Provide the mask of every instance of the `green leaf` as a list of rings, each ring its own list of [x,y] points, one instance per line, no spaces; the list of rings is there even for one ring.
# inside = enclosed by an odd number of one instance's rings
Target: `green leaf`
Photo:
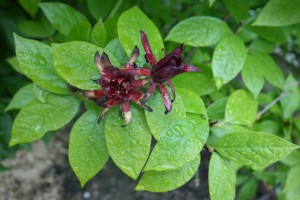
[[[180,168],[175,170],[165,171],[148,171],[144,173],[140,181],[136,187],[135,190],[144,190],[154,192],[164,192],[172,190],[177,188],[181,186],[190,180],[195,174],[200,164],[200,157],[198,154],[193,160],[187,163]]]
[[[285,185],[283,190],[284,196],[285,194],[285,199],[289,200],[290,199],[299,199],[300,197],[300,189],[299,191],[300,183],[299,175],[300,173],[300,164],[298,164],[291,168],[289,172],[288,173]]]
[[[97,110],[90,110],[85,113],[77,120],[72,129],[70,134],[69,145],[69,158],[70,164],[73,170],[81,183],[82,188],[86,183],[89,180],[99,172],[103,167],[107,161],[109,157],[108,149],[107,148],[104,130],[104,123],[97,124],[97,120],[99,115],[99,109]]]
[[[230,160],[243,164],[250,167],[255,170],[262,170],[269,165],[281,159],[286,156],[294,150],[300,147],[288,142],[279,137],[273,135],[260,132],[246,131],[244,132],[237,132],[228,134],[223,136],[218,142],[216,148],[219,153],[223,156]]]
[[[25,20],[27,21],[23,21],[18,24],[18,28],[22,33],[24,35],[35,38],[46,38],[54,34],[55,30],[50,24],[49,22],[42,22],[34,20]]]
[[[255,196],[257,190],[258,184],[257,180],[255,178],[251,178],[251,179],[244,183],[240,189],[238,195],[238,199],[241,200],[252,200]]]
[[[269,54],[272,53],[275,49],[276,48],[276,44],[273,43],[263,39],[258,38],[254,40],[251,44],[249,48],[251,50],[252,50]]]
[[[262,67],[260,59],[255,55],[257,54],[248,53],[246,57],[246,62],[245,60],[244,66],[242,70],[242,78],[244,83],[251,92],[257,98],[258,95],[263,87],[264,83],[264,79],[261,70]]]
[[[164,105],[163,100],[160,93],[159,92],[155,92],[149,99],[146,103],[149,107],[153,108],[153,112],[151,112],[145,111],[145,113],[148,125],[153,136],[154,136],[156,140],[159,140],[161,135],[167,131],[173,124],[175,124],[182,119],[186,119],[186,115],[183,102],[181,98],[182,97],[177,97],[175,101],[172,104],[172,111],[166,115],[165,115],[164,111],[165,109]]]
[[[209,7],[211,8],[215,1],[216,0],[209,0]]]
[[[284,85],[283,86],[283,90],[284,94],[283,98],[280,99],[280,103],[283,110],[283,118],[286,120],[292,118],[293,114],[295,111],[300,109],[299,105],[300,99],[299,83],[297,81],[293,76],[294,75],[290,74],[289,75],[286,80]]]
[[[146,122],[143,110],[139,109],[134,106],[131,107],[132,115],[133,116],[131,122],[125,127],[121,127],[125,123],[123,118],[120,114],[116,106],[111,109],[107,115],[105,123],[105,132],[107,143],[108,149],[111,157],[118,167],[125,173],[133,179],[137,179],[148,157],[150,150],[151,138],[151,134]]]
[[[123,63],[123,64],[128,62],[129,58],[128,57],[124,51],[122,47],[118,38],[117,38],[113,40],[108,43],[105,47],[105,49],[112,53],[116,58],[119,62],[119,63]]]
[[[70,32],[73,27],[74,26],[80,22],[86,22],[88,21],[84,15],[74,9],[70,6],[66,4],[53,2],[41,3],[39,5],[46,16],[52,25],[61,33],[66,36],[68,36]]]
[[[227,98],[221,98],[214,102],[210,105],[208,106],[207,111],[208,118],[211,120],[215,120],[224,119],[225,115],[225,107],[227,102]]]
[[[293,24],[298,23],[300,22],[300,14],[299,10],[300,6],[300,0],[270,0],[266,5],[261,12],[256,20],[253,25],[264,26],[285,26]]]
[[[12,67],[15,71],[21,74],[23,74],[22,70],[20,66],[16,56],[12,57],[11,57],[5,60],[12,66]]]
[[[208,173],[209,181],[209,191],[211,200],[232,200],[236,197],[235,196],[236,172],[235,171],[231,165],[231,163],[227,161],[220,156],[216,153],[214,152],[210,160],[209,167],[209,175]]]
[[[90,35],[91,27],[90,23],[86,22],[80,22],[74,26],[73,27],[70,32],[68,36],[68,41],[81,41],[88,42],[89,40]]]
[[[35,86],[33,88],[35,97],[41,102],[44,103],[46,103],[48,94],[49,94],[49,91],[45,90],[37,85],[33,85]]]
[[[283,29],[278,27],[259,27],[247,26],[246,28],[255,33],[262,38],[268,41],[272,42],[276,44],[282,44],[286,42],[287,41],[287,37],[286,37]]]
[[[212,66],[215,83],[217,88],[220,89],[222,85],[223,85],[231,80],[239,73],[243,66],[246,58],[246,49],[243,42],[236,36],[234,35],[229,35],[223,39],[217,46],[213,55]]]
[[[31,15],[33,17],[34,17],[38,9],[38,5],[41,0],[18,0],[18,1],[22,7],[23,7],[25,11]]]
[[[222,21],[216,18],[212,17],[196,16],[198,17],[192,17],[182,21],[173,27],[165,39],[165,40],[179,43],[183,43],[190,46],[196,47],[200,47],[211,46],[215,45],[223,38],[230,33],[230,30],[226,24]]]
[[[172,81],[175,87],[178,87],[193,91],[195,93],[200,96],[206,95],[211,93],[216,90],[211,71],[204,71],[200,73],[184,73],[174,77]]]
[[[225,119],[226,121],[234,124],[249,125],[253,123],[256,120],[257,110],[258,105],[256,100],[252,94],[244,90],[240,89],[231,94],[227,102],[226,106],[225,115]]]
[[[34,99],[33,84],[31,83],[24,86],[17,91],[7,107],[6,107],[5,111],[8,111],[14,109],[20,109],[24,107],[27,104]]]
[[[291,167],[297,165],[299,163],[300,165],[300,151],[298,150],[292,152],[291,153],[280,161],[282,163]]]
[[[103,24],[101,17],[99,20],[93,28],[91,32],[91,38],[90,36],[91,43],[92,43],[100,47],[104,47],[105,43],[106,45],[106,40],[107,34],[106,29],[104,23]]]
[[[20,143],[24,143],[33,141],[42,137],[46,132],[59,129],[71,121],[76,114],[79,107],[79,101],[75,97],[71,96],[61,95],[49,94],[47,98],[47,103],[42,103],[37,100],[33,100],[22,109],[19,113],[15,119],[12,129],[11,137],[10,142],[10,146]]]
[[[196,94],[193,92],[192,91],[181,88],[175,88],[176,94],[180,96],[183,102],[185,111],[191,113],[198,114],[202,114],[206,116],[206,111],[205,105],[201,98]]]
[[[242,0],[237,0],[233,1],[229,0],[223,0],[228,10],[235,20],[238,22],[243,19],[246,19],[248,16],[249,11],[249,7],[248,2],[246,2]]]
[[[113,16],[107,19],[104,23],[106,30],[107,34],[105,35],[107,36],[106,41],[107,43],[114,39],[118,38],[118,28],[117,26],[119,17],[120,16],[117,15]]]
[[[54,67],[56,71],[62,79],[74,86],[81,89],[89,89],[87,90],[99,89],[100,85],[95,83],[91,80],[99,79],[100,77],[99,71],[94,61],[94,55],[98,50],[101,55],[104,49],[88,43],[77,41],[79,42],[71,42],[59,44],[52,44],[53,52],[53,57]],[[105,51],[108,55],[111,62],[115,67],[120,65],[110,52]]]
[[[109,0],[111,1],[103,0],[87,0],[87,5],[89,10],[91,14],[94,18],[95,20],[99,20],[101,18],[105,18],[109,13],[113,7],[114,3],[115,5],[115,0]]]
[[[168,129],[165,133],[160,136],[158,141],[152,152],[148,161],[144,169],[144,171],[154,170],[157,171],[174,170],[181,167],[195,158],[197,154],[199,154],[205,143],[208,136],[208,122],[206,118],[202,118],[196,122],[193,120],[188,119],[184,119],[179,121]]]
[[[144,54],[144,50],[141,43],[140,31],[142,30],[146,33],[153,53],[156,57],[157,61],[164,56],[163,48],[164,50],[164,45],[159,31],[152,21],[136,6],[126,11],[119,17],[118,24],[118,32],[120,41],[123,48],[128,56],[130,57],[135,46],[137,45],[140,51],[139,59],[137,64],[143,64],[145,61]]]
[[[43,88],[51,92],[62,94],[68,94],[67,85],[56,73],[53,67],[52,62],[52,48],[40,42],[34,40],[26,39],[14,34],[14,37],[16,45],[16,54],[17,58],[22,70],[22,72],[36,84]]]

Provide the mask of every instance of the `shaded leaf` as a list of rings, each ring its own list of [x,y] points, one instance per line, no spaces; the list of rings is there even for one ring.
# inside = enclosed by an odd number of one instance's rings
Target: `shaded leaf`
[[[17,91],[7,107],[6,107],[5,111],[8,111],[14,109],[20,109],[24,107],[27,104],[34,99],[34,97],[33,84],[31,83],[24,86]]]
[[[73,27],[70,32],[68,36],[68,41],[81,41],[88,42],[89,40],[90,35],[91,27],[90,23],[86,22],[80,22],[74,26]]]
[[[107,32],[104,23],[103,24],[102,19],[99,19],[99,20],[93,28],[91,32],[91,38],[90,36],[91,43],[92,43],[100,47],[104,47],[104,46],[106,43]]]
[[[18,0],[18,1],[22,7],[23,7],[25,11],[31,15],[33,17],[34,17],[38,9],[38,5],[41,0]]]
[[[16,56],[12,57],[11,57],[5,60],[13,67],[13,68],[15,71],[21,74],[23,74],[22,70],[20,66]]]
[[[129,58],[128,57],[124,51],[122,47],[118,38],[117,38],[113,40],[108,43],[105,47],[105,49],[112,53],[116,58],[119,62],[123,64],[128,62]]]
[[[101,18],[105,18],[109,13],[113,7],[114,3],[115,5],[115,0],[109,0],[111,1],[103,0],[87,0],[87,5],[89,10],[91,14],[94,18],[95,20],[99,20]]]
[[[237,0],[233,1],[229,0],[223,0],[228,10],[235,20],[238,22],[243,19],[246,19],[248,15],[249,11],[249,7],[248,2],[246,2],[242,0]]]
[[[288,173],[285,185],[283,191],[286,200],[287,199],[299,199],[300,197],[300,189],[299,191],[300,183],[299,175],[300,173],[300,164],[298,164],[293,167],[292,167]]]
[[[258,184],[257,180],[255,178],[251,178],[251,179],[244,183],[241,187],[238,194],[238,199],[241,200],[252,200],[255,196],[257,190]]]
[[[227,98],[221,98],[214,102],[210,105],[207,108],[207,114],[209,119],[212,120],[224,119],[225,115],[225,109],[227,101]]]
[[[54,29],[50,24],[49,22],[42,22],[34,20],[25,20],[27,21],[23,21],[18,24],[18,28],[22,33],[23,34],[29,37],[38,38],[45,38],[50,36],[54,34],[55,30]]]

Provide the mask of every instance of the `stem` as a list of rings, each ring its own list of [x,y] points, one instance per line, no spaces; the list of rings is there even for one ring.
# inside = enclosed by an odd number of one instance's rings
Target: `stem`
[[[241,29],[242,25],[243,27],[244,22],[245,21],[241,20],[240,21],[237,28],[235,32],[235,34],[238,34]]]
[[[265,106],[265,108],[258,113],[257,118],[258,119],[260,119],[263,114],[265,113],[273,106],[282,98],[286,95],[285,94],[283,91],[280,95],[269,104]]]

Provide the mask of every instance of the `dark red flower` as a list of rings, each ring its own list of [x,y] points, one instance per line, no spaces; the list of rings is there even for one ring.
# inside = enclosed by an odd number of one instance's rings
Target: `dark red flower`
[[[144,96],[142,100],[142,104],[145,104],[148,98],[152,95],[156,88],[156,85],[159,84],[160,89],[162,97],[163,97],[164,103],[166,109],[165,114],[171,111],[172,107],[172,102],[175,100],[176,96],[175,92],[174,87],[170,79],[174,77],[179,74],[186,72],[198,72],[199,68],[189,65],[183,64],[181,56],[182,51],[183,47],[183,44],[181,44],[175,49],[170,53],[157,62],[156,58],[153,54],[146,35],[142,30],[141,33],[141,39],[143,47],[146,53],[146,58],[149,63],[152,67],[151,69],[147,68],[143,68],[129,69],[126,73],[136,74],[139,75],[151,77],[150,86],[147,92]],[[174,99],[171,102],[168,91],[165,85],[165,81],[169,85],[173,94]]]
[[[120,69],[117,68],[112,65],[106,53],[104,51],[101,58],[98,51],[94,54],[94,60],[100,72],[101,76],[100,80],[95,80],[95,82],[99,83],[102,89],[96,90],[84,90],[83,94],[91,100],[93,100],[100,106],[104,108],[99,117],[98,122],[99,123],[104,115],[109,109],[115,105],[120,104],[120,110],[123,112],[125,120],[125,126],[130,122],[132,115],[129,101],[132,101],[142,107],[148,111],[152,111],[152,109],[145,105],[141,103],[141,99],[144,94],[136,88],[144,85],[150,81],[141,80],[137,80],[135,76],[129,73],[124,73],[128,70],[136,69],[135,61],[139,55],[139,51],[136,46],[129,61]]]

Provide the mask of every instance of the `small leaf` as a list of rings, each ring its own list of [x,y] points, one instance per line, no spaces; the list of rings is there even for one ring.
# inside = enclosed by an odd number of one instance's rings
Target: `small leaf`
[[[24,107],[27,104],[34,99],[34,97],[33,84],[31,83],[24,86],[17,91],[7,107],[6,107],[5,111],[8,111],[14,109],[20,109]]]
[[[287,41],[287,37],[286,36],[283,28],[279,27],[266,27],[250,26],[246,26],[247,29],[255,33],[262,38],[273,43],[278,44],[283,44]]]
[[[34,17],[38,9],[38,5],[41,0],[18,0],[18,1],[22,7],[23,7],[25,11],[31,15],[33,17]]]
[[[283,190],[284,196],[285,194],[285,199],[299,199],[300,197],[300,189],[299,191],[300,183],[299,175],[300,173],[300,164],[296,164],[298,165],[293,166],[288,173],[285,185]]]
[[[126,11],[119,17],[118,24],[118,32],[120,41],[123,48],[128,56],[130,57],[136,44],[140,51],[139,59],[137,64],[143,64],[145,59],[144,56],[144,51],[141,42],[140,32],[141,30],[146,33],[153,53],[156,57],[157,61],[164,56],[162,49],[164,49],[164,45],[159,31],[152,21],[136,6]]]
[[[257,97],[263,87],[264,83],[264,80],[263,75],[261,69],[262,67],[260,59],[255,55],[257,54],[248,53],[245,61],[244,66],[242,70],[242,77],[243,81],[247,87],[252,93],[257,99]]]
[[[144,113],[141,109],[136,108],[135,106],[131,106],[132,118],[130,123],[125,127],[121,127],[125,123],[123,118],[120,114],[116,106],[110,110],[107,116],[105,123],[105,132],[107,143],[108,149],[111,157],[118,167],[125,173],[133,179],[137,179],[148,157],[150,150],[151,138],[151,134],[146,122],[145,118]]]
[[[275,50],[276,46],[277,45],[264,39],[258,38],[254,40],[251,44],[249,48],[251,50],[252,50],[265,53],[270,54]]]
[[[146,103],[149,107],[153,108],[153,112],[151,112],[145,111],[145,113],[148,125],[152,134],[155,138],[156,140],[160,140],[160,135],[166,132],[169,128],[171,126],[176,123],[180,120],[186,118],[186,115],[183,102],[182,103],[181,97],[177,97],[175,101],[173,102],[172,107],[172,111],[166,115],[165,115],[164,111],[165,109],[164,105],[163,100],[160,93],[159,92],[155,92],[149,99]]]
[[[33,85],[35,86],[33,88],[35,97],[41,102],[44,103],[46,103],[47,99],[47,97],[49,93],[47,90],[45,90],[37,85]]]
[[[61,95],[49,94],[47,98],[47,103],[42,103],[37,100],[33,100],[22,109],[17,116],[13,124],[10,142],[10,146],[17,144],[22,143],[30,142],[40,138],[47,132],[52,130],[56,130],[62,127],[72,120],[76,114],[79,107],[79,101],[75,97],[71,96]]]
[[[111,1],[103,0],[87,0],[87,5],[89,10],[91,14],[94,18],[95,20],[99,20],[101,18],[105,18],[109,13],[113,7],[113,5],[117,2],[114,0],[109,0]]]
[[[244,183],[241,187],[238,193],[238,199],[241,200],[250,200],[254,198],[257,190],[258,184],[257,180],[255,178],[251,178],[251,179]]]
[[[105,26],[103,22],[102,23],[102,19],[99,19],[99,20],[93,28],[91,32],[91,39],[90,37],[91,43],[92,43],[100,47],[104,47],[105,43],[106,45],[106,40],[107,34]]]
[[[228,10],[235,20],[238,22],[243,19],[246,19],[248,15],[249,11],[249,7],[248,3],[242,0],[237,0],[233,1],[229,0],[223,0]]]
[[[202,120],[198,120],[197,123],[193,120],[188,119],[184,119],[178,122],[169,128],[165,133],[161,135],[156,145],[153,150],[149,159],[144,169],[144,171],[154,170],[157,171],[174,170],[181,167],[195,158],[197,154],[199,154],[205,143],[208,136],[208,123],[207,119],[199,118]]]
[[[232,200],[236,197],[235,196],[236,173],[232,166],[230,162],[225,160],[220,156],[216,153],[214,152],[210,160],[209,167],[209,175],[208,173],[209,181],[209,188],[210,196],[211,200]]]
[[[73,27],[70,32],[68,36],[68,41],[81,41],[88,42],[90,34],[91,28],[91,27],[90,23],[86,22],[80,22],[74,26]]]
[[[239,73],[243,66],[245,61],[246,55],[246,49],[243,42],[236,36],[234,35],[229,35],[221,41],[217,46],[213,55],[212,66],[215,83],[217,88],[220,89],[222,85],[223,85],[231,80]]]
[[[140,181],[136,187],[135,190],[144,190],[154,192],[164,192],[172,190],[177,188],[181,186],[190,180],[195,174],[200,164],[200,157],[198,154],[193,160],[187,163],[180,168],[179,168],[175,170],[165,171],[148,171],[144,173]]]
[[[45,20],[41,22],[42,21],[30,20],[25,20],[27,21],[23,21],[18,24],[18,28],[22,33],[22,35],[25,35],[29,37],[38,38],[45,38],[49,37],[54,34],[55,30],[51,25],[50,23]]]
[[[182,21],[173,27],[173,28],[168,34],[165,40],[174,42],[181,43],[195,47],[199,47],[212,46],[216,44],[223,38],[230,33],[230,29],[224,22],[219,19],[211,17],[197,16],[198,17],[193,17]]]
[[[72,129],[70,134],[69,149],[69,156],[70,164],[73,170],[81,183],[82,188],[86,183],[89,180],[99,172],[103,167],[107,161],[109,157],[108,149],[107,148],[104,130],[104,125],[103,121],[100,125],[97,124],[97,120],[99,115],[99,109],[97,110],[90,110],[85,113],[77,120]]]
[[[74,26],[80,22],[86,22],[88,21],[84,15],[74,9],[70,6],[66,4],[53,2],[48,2],[46,3],[40,3],[39,5],[46,16],[52,25],[61,33],[66,36],[68,36],[70,32],[73,27]]]
[[[68,94],[67,85],[56,73],[53,67],[52,62],[52,48],[40,42],[34,40],[26,39],[14,34],[14,37],[16,45],[16,52],[17,58],[22,70],[22,72],[36,84],[45,89],[51,92],[62,94]]]
[[[254,23],[253,25],[264,26],[285,26],[293,24],[298,23],[300,22],[300,14],[299,10],[300,4],[300,0],[270,0],[265,6]]]
[[[244,90],[240,89],[231,94],[227,102],[226,106],[225,115],[225,119],[226,121],[234,124],[249,125],[253,123],[256,119],[257,111],[257,102],[252,94]]]
[[[300,147],[288,142],[276,136],[269,134],[258,132],[246,131],[248,132],[237,132],[228,134],[221,137],[217,144],[216,148],[219,153],[223,156],[230,160],[243,164],[250,167],[255,170],[262,170],[269,165],[281,159],[286,156],[294,150]]]
[[[221,98],[214,102],[210,105],[207,108],[207,114],[209,119],[211,120],[215,120],[224,119],[225,117],[225,107],[227,102],[227,98]]]
[[[106,39],[106,43],[107,43],[114,39],[118,38],[118,29],[117,25],[118,23],[119,15],[114,15],[116,16],[109,17],[104,23],[106,29],[107,35],[106,33],[107,38]]]
[[[13,68],[15,71],[21,74],[23,74],[22,70],[20,66],[16,56],[12,57],[11,57],[5,60],[13,67]]]
[[[129,58],[128,57],[124,51],[122,47],[118,38],[117,38],[113,40],[108,43],[105,47],[105,49],[112,53],[116,58],[119,62],[119,63],[123,63],[123,64],[128,62]]]
[[[292,118],[293,114],[295,111],[300,109],[299,105],[300,99],[300,95],[299,86],[297,81],[293,76],[291,73],[287,78],[283,87],[284,96],[280,99],[280,103],[283,110],[283,118],[286,120]]]
[[[95,89],[99,89],[100,86],[92,81],[100,78],[99,70],[94,62],[94,55],[98,50],[101,55],[104,49],[88,43],[77,41],[79,42],[71,42],[59,44],[52,44],[53,52],[53,59],[54,67],[56,71],[62,79],[74,86],[81,89],[87,89],[91,90]],[[110,52],[105,51],[108,55],[111,62],[115,67],[120,65]]]

